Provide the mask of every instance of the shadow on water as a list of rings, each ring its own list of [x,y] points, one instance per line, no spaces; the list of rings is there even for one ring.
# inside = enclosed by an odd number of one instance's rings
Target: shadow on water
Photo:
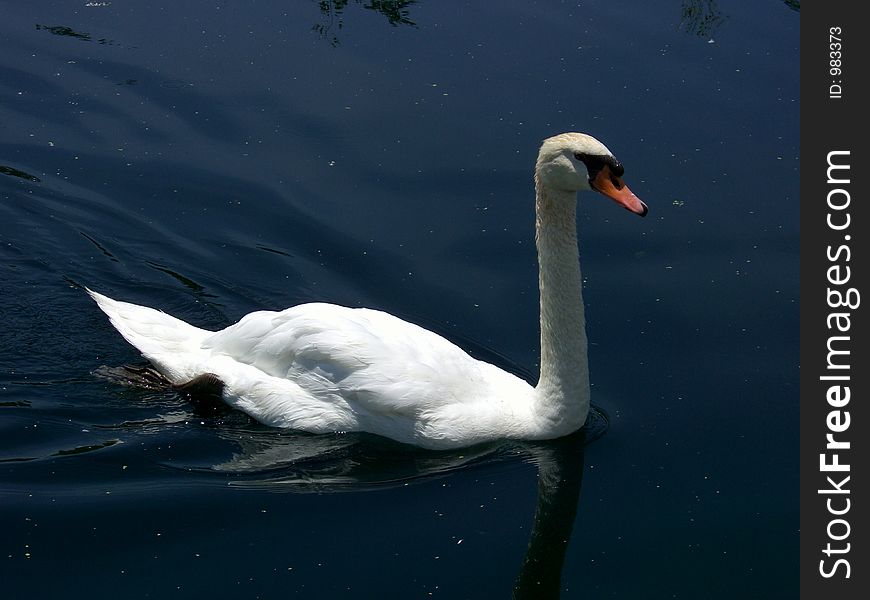
[[[349,3],[349,0],[320,0],[318,3],[322,19],[320,23],[314,25],[311,29],[323,39],[328,39],[332,46],[336,47],[341,44],[335,30],[341,30],[344,26],[344,13]],[[404,25],[416,27],[415,22],[410,19],[409,7],[416,4],[416,0],[370,0],[366,2],[356,0],[354,4],[361,5],[364,9],[377,12],[386,17],[390,25],[395,26]]]
[[[681,10],[680,28],[687,33],[704,38],[710,38],[722,24],[727,20],[727,16],[718,7],[716,0],[687,0],[682,3]]]
[[[680,29],[692,35],[709,39],[729,18],[718,6],[716,0],[683,0],[680,11]],[[333,46],[340,46],[340,41],[336,32],[344,28],[344,12],[350,2],[347,0],[322,0],[318,2],[322,18],[321,22],[311,27],[322,39],[328,39]],[[392,26],[406,25],[417,27],[416,23],[410,18],[410,7],[417,3],[416,0],[373,0],[366,2],[355,0],[355,4],[359,4],[365,9],[375,11],[384,15]],[[800,0],[783,0],[784,4],[792,10],[800,11]]]
[[[68,37],[88,42],[95,41],[102,45],[115,45],[114,41],[104,38],[94,39],[90,33],[78,31],[68,26],[50,26],[42,24],[36,24],[36,30],[46,31],[51,34],[61,36]]]
[[[716,0],[683,0],[681,7],[679,28],[688,34],[697,36],[701,38],[710,38],[728,20],[728,16],[719,7]],[[800,0],[783,0],[784,4],[789,8],[795,11],[800,11]]]
[[[41,182],[40,178],[36,177],[36,176],[21,170],[17,169],[13,167],[4,165],[0,165],[0,174],[16,177],[29,181],[34,182]]]

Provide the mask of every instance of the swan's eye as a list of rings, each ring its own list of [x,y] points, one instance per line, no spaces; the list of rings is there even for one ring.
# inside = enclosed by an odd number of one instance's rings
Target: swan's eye
[[[601,156],[591,155],[577,152],[573,156],[579,161],[583,162],[589,173],[590,177],[594,177],[603,167],[607,161]]]

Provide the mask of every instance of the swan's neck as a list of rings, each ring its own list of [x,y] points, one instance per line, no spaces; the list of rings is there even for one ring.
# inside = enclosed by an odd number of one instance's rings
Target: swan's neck
[[[552,189],[544,186],[536,176],[536,240],[539,262],[541,341],[540,378],[535,390],[536,414],[544,421],[544,425],[560,435],[571,432],[583,425],[589,408],[590,397],[584,308],[581,289],[582,285],[576,229],[576,193]]]

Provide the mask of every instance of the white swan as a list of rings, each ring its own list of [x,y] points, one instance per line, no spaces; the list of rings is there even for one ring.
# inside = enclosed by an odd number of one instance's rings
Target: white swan
[[[590,402],[585,325],[575,221],[577,191],[591,189],[602,193],[636,214],[645,215],[648,209],[622,182],[623,167],[603,144],[587,134],[565,133],[543,141],[535,168],[536,210],[536,241],[539,259],[541,342],[540,378],[536,387],[490,364],[475,359],[443,337],[384,312],[319,303],[303,304],[280,312],[262,311],[248,314],[236,324],[215,333],[197,328],[157,310],[113,300],[88,289],[116,329],[174,385],[214,383],[227,403],[267,425],[319,433],[365,431],[430,449],[456,448],[499,439],[551,439],[571,433],[584,425]]]

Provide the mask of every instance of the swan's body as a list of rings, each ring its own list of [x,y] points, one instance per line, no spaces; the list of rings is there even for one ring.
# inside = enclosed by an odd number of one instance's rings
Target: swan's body
[[[217,384],[225,401],[265,424],[311,432],[365,431],[426,448],[453,448],[499,439],[550,439],[571,433],[583,425],[590,406],[585,327],[575,223],[576,191],[588,188],[602,192],[637,214],[646,214],[646,207],[621,182],[622,167],[599,141],[583,134],[563,134],[544,141],[536,167],[536,238],[539,255],[541,302],[541,375],[536,387],[488,363],[477,360],[441,336],[381,311],[319,303],[304,304],[278,312],[253,312],[226,329],[210,333],[153,309],[113,300],[88,290],[119,332],[168,379],[177,386],[206,378]]]

